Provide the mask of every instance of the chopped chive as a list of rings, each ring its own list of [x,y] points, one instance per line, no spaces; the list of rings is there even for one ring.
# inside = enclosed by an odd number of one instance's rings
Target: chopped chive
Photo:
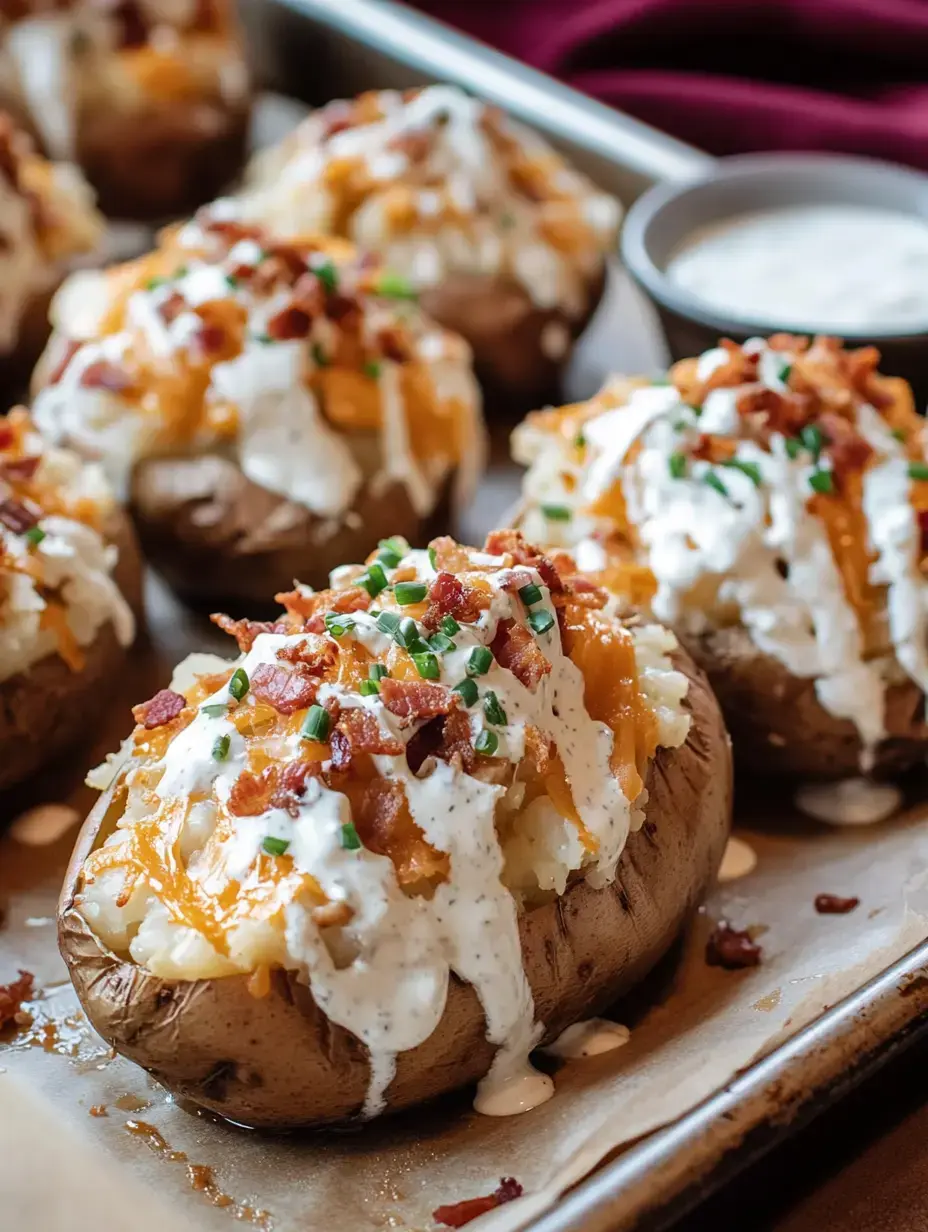
[[[441,630],[451,638],[460,631],[460,625],[451,615],[445,615],[441,621]]]
[[[252,337],[254,341],[266,345],[272,344],[273,340],[269,334],[254,334]]]
[[[477,646],[471,652],[466,663],[466,671],[468,676],[476,676],[485,674],[491,667],[493,660],[493,653],[487,646]]]
[[[731,469],[739,470],[750,478],[755,487],[759,487],[762,482],[762,475],[760,467],[758,463],[735,458],[731,458],[722,463],[723,465]]]
[[[908,474],[911,479],[916,480],[928,480],[928,463],[924,462],[911,462],[908,467]]]
[[[800,435],[800,439],[805,447],[812,455],[813,461],[817,462],[821,453],[823,442],[823,436],[821,430],[817,425],[809,424],[802,428]]]
[[[201,712],[212,718],[220,717],[228,713],[228,705],[224,704],[211,704],[200,707]]]
[[[810,485],[816,493],[823,494],[831,494],[834,490],[834,484],[832,472],[824,470],[818,470],[809,475],[809,481]]]
[[[702,404],[687,404],[697,418],[702,415],[703,408]]]
[[[541,509],[543,515],[547,520],[552,521],[566,522],[571,520],[572,516],[572,512],[567,506],[555,504],[542,504]]]
[[[375,288],[377,294],[386,298],[390,298],[414,300],[418,298],[417,294],[409,281],[401,276],[391,272],[385,272],[380,277]]]
[[[404,542],[395,538],[381,540],[378,546],[378,558],[386,568],[394,568],[398,566],[408,550]]]
[[[671,478],[676,479],[681,479],[686,475],[687,467],[687,456],[680,452],[673,452],[668,459],[668,468]]]
[[[43,541],[46,536],[46,531],[39,526],[34,526],[25,532],[25,538],[32,546],[36,546]]]
[[[363,371],[365,375],[374,380],[378,380],[381,374],[382,366],[380,362],[372,360],[367,360],[363,366]]]
[[[262,843],[262,849],[267,854],[275,856],[281,856],[287,853],[291,841],[270,836],[266,836]]]
[[[714,471],[708,470],[703,477],[703,482],[724,497],[728,498],[728,492],[723,482]]]
[[[578,449],[583,449],[586,445],[586,439],[583,432],[579,431],[574,437],[573,442],[574,447]]]
[[[241,668],[237,668],[233,674],[229,682],[228,688],[230,694],[236,701],[240,701],[248,692],[250,685],[249,679],[247,673]]]
[[[437,553],[435,548],[429,545],[428,550],[428,555],[431,568],[437,571]]]
[[[379,694],[380,690],[379,683],[375,680],[365,680],[360,683],[359,691],[362,696],[369,696]]]
[[[311,351],[312,357],[317,367],[328,367],[330,362],[328,357],[322,347],[318,342],[314,342],[311,347]]]
[[[211,752],[212,758],[218,761],[223,761],[227,758],[230,748],[231,738],[230,734],[226,733],[217,737],[213,744]]]
[[[416,653],[411,656],[419,674],[423,679],[436,680],[440,679],[441,672],[437,656],[431,652]]]
[[[375,561],[367,569],[365,573],[358,580],[358,584],[365,589],[372,599],[377,597],[389,584],[382,565]]]
[[[526,606],[530,606],[541,601],[543,596],[539,587],[533,583],[529,583],[518,589],[519,597]]]
[[[401,606],[407,606],[424,601],[427,595],[427,587],[425,583],[417,582],[398,582],[394,588],[394,596],[397,603]]]
[[[475,748],[477,752],[483,755],[491,757],[497,752],[499,741],[496,733],[484,729],[475,740]]]
[[[434,634],[428,638],[429,645],[433,651],[440,654],[444,654],[456,649],[456,643],[444,634],[440,632]]]
[[[188,270],[188,265],[184,264],[175,269],[173,276],[174,279],[180,279],[186,277],[189,271]]]
[[[343,636],[353,628],[355,624],[355,620],[350,614],[333,612],[327,612],[324,616],[324,622],[326,630],[332,637],[337,638]]]
[[[401,619],[393,635],[396,643],[411,654],[422,653],[428,653],[429,647],[422,637],[417,624],[412,618],[406,617]]]
[[[378,682],[389,675],[387,667],[382,664],[375,663],[370,666],[368,675],[371,681]]]
[[[147,291],[152,291],[167,283],[168,279],[164,277],[153,277],[144,284]]]
[[[796,437],[787,437],[785,440],[785,448],[788,456],[792,461],[797,459],[802,450],[802,442]]]
[[[378,616],[376,621],[377,627],[380,631],[392,636],[396,634],[401,622],[401,618],[394,613],[383,611]]]
[[[338,274],[334,264],[327,260],[319,264],[311,266],[313,272],[322,283],[326,291],[331,294],[337,289],[338,283]]]
[[[778,378],[783,384],[787,384],[790,378],[792,368],[792,364],[788,363],[784,363],[780,368],[778,374]]]
[[[548,609],[541,609],[529,613],[528,618],[528,624],[535,633],[540,635],[550,630],[554,623],[554,615]]]
[[[344,850],[359,850],[362,846],[360,838],[353,822],[346,822],[341,827],[341,845]]]
[[[325,743],[328,737],[330,725],[330,715],[322,706],[315,704],[309,708],[301,729],[301,739]]]
[[[891,431],[891,435],[898,441],[904,443],[906,440],[906,432],[902,429],[896,428]]]
[[[485,716],[490,723],[499,726],[505,726],[507,723],[507,716],[494,691],[489,690],[485,693],[483,707]]]
[[[238,278],[231,274],[225,274],[225,281],[231,290],[237,289],[239,282]]]
[[[478,687],[472,679],[465,678],[455,685],[452,690],[460,695],[468,708],[472,706],[478,701]]]

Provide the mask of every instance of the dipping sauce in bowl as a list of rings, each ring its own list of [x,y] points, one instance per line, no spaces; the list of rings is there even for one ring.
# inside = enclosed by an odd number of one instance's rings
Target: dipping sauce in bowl
[[[789,324],[799,331],[857,332],[873,330],[883,333],[928,328],[928,220],[878,207],[833,204],[784,207],[747,213],[701,228],[689,236],[664,267],[669,280],[715,310],[778,327]]]

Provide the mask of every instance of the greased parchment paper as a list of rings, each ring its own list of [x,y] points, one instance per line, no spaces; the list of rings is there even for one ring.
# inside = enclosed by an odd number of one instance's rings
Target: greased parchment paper
[[[436,1206],[493,1191],[501,1176],[516,1176],[527,1195],[469,1226],[495,1230],[520,1228],[616,1148],[679,1116],[726,1082],[738,1070],[911,949],[928,931],[928,809],[915,807],[894,821],[872,828],[833,830],[802,822],[768,801],[763,822],[748,800],[740,801],[741,833],[759,857],[754,872],[717,890],[679,948],[635,1001],[615,1013],[633,1029],[629,1044],[601,1057],[565,1063],[556,1075],[557,1093],[549,1103],[524,1116],[495,1120],[474,1115],[467,1097],[350,1132],[271,1139],[213,1122],[174,1105],[139,1069],[110,1055],[80,1016],[55,945],[54,902],[76,829],[54,836],[54,816],[46,833],[18,824],[0,840],[0,897],[6,922],[0,932],[0,983],[21,967],[34,972],[43,992],[32,1005],[36,1023],[0,1045],[0,1183],[5,1226],[56,1229],[224,1229],[234,1220],[282,1232],[428,1229]],[[139,655],[136,675],[125,683],[125,702],[146,696],[169,677],[169,666],[191,647],[229,649],[157,592],[153,592],[153,645]],[[706,967],[704,945],[714,919],[759,931],[764,961],[754,970],[735,972]],[[30,788],[31,801],[70,801],[84,813],[92,799],[86,789],[70,790],[87,760],[86,752],[76,764]],[[861,898],[849,915],[817,915],[813,903],[820,892]],[[25,797],[7,802],[8,818],[29,802]],[[126,706],[116,709],[118,729],[126,729]],[[100,741],[103,752],[122,731],[117,730]]]

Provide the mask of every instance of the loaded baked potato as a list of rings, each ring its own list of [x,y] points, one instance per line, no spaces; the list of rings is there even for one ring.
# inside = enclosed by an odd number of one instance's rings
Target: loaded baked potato
[[[826,779],[903,769],[928,753],[925,694],[928,683],[928,467],[925,430],[906,382],[879,374],[875,349],[843,350],[835,339],[776,336],[739,345],[729,342],[672,368],[667,382],[614,380],[589,404],[531,415],[514,435],[514,457],[528,466],[519,525],[542,542],[569,549],[608,586],[665,620],[708,675],[733,733],[737,764],[754,771]]]
[[[442,324],[462,334],[473,347],[477,372],[488,392],[512,411],[556,398],[559,377],[574,342],[594,312],[603,291],[606,257],[614,249],[620,215],[618,203],[574,169],[537,134],[452,86],[436,85],[421,90],[369,92],[354,100],[332,102],[312,115],[282,142],[256,156],[241,207],[248,218],[266,222],[279,234],[315,232],[343,236],[377,253],[419,293],[423,307]]]
[[[365,566],[339,571],[337,589],[284,593],[285,612],[273,623],[213,618],[237,638],[242,654],[233,662],[195,655],[167,689],[136,709],[136,732],[94,781],[106,790],[78,840],[60,904],[59,943],[82,1004],[101,1036],[179,1095],[240,1123],[269,1127],[313,1125],[398,1109],[479,1080],[477,1109],[496,1115],[523,1110],[549,1097],[552,1082],[528,1065],[531,1048],[607,1005],[656,963],[716,872],[729,827],[731,766],[727,735],[705,679],[662,627],[626,623],[565,556],[548,561],[512,531],[492,534],[481,553],[438,538],[426,553],[389,539]]]
[[[36,154],[26,133],[17,130],[10,117],[0,112],[0,398],[5,399],[0,410],[6,410],[23,388],[49,336],[48,311],[51,296],[63,277],[69,260],[96,248],[102,236],[102,220],[94,208],[92,193],[76,167],[53,163]]]
[[[50,436],[100,460],[118,491],[129,500],[146,554],[181,594],[200,603],[262,604],[296,577],[320,587],[340,560],[364,558],[390,524],[413,541],[443,505],[456,474],[459,492],[469,492],[481,464],[483,436],[479,394],[464,341],[438,328],[407,300],[405,284],[341,240],[277,242],[258,227],[226,220],[218,206],[167,236],[157,251],[138,262],[66,282],[54,304],[55,333],[36,378],[35,419]]]
[[[140,565],[130,525],[115,503],[100,471],[67,451],[51,448],[41,439],[24,411],[19,408],[0,421],[0,790],[27,777],[85,734],[105,707],[134,633],[133,607],[140,602]]]
[[[120,4],[73,0],[48,5],[37,0],[28,0],[5,9],[0,21],[0,103],[31,131],[49,156],[79,163],[94,186],[105,213],[125,218],[156,219],[185,213],[214,196],[237,174],[243,162],[250,105],[250,91],[243,50],[229,0],[182,0],[168,5],[152,0],[122,0]]]

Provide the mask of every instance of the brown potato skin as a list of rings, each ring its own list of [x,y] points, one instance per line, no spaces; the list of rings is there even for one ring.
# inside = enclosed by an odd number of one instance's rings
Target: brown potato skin
[[[677,628],[677,636],[709,678],[733,737],[738,772],[829,780],[854,776],[861,773],[861,742],[855,724],[829,714],[816,699],[814,680],[794,677],[780,661],[756,648],[743,626],[729,626],[696,633]],[[899,773],[923,759],[928,751],[928,725],[925,721],[925,698],[915,683],[905,679],[887,687],[884,723],[889,734],[876,751],[874,773],[883,777]]]
[[[98,718],[105,712],[127,652],[119,643],[111,623],[103,625],[92,644],[85,649],[86,663],[82,671],[74,674],[57,654],[46,656],[27,671],[0,683],[0,790],[4,790],[23,780],[95,731]],[[141,561],[132,526],[121,511],[114,515],[106,529],[106,538],[120,548],[114,578],[135,613],[141,612]]]
[[[149,459],[138,464],[133,475],[131,509],[145,556],[184,600],[196,607],[225,605],[239,611],[245,604],[249,614],[265,610],[274,593],[291,589],[295,579],[316,588],[326,588],[330,571],[344,561],[362,561],[383,537],[398,534],[418,545],[429,529],[415,513],[403,484],[393,483],[375,495],[366,480],[353,501],[350,515],[331,532],[326,521],[305,507],[249,481],[234,461],[215,454]],[[377,446],[373,437],[368,442],[352,437],[357,455],[370,454]],[[446,517],[446,501],[441,500],[429,523]],[[359,457],[366,475],[377,468]]]
[[[341,1121],[359,1114],[369,1082],[365,1047],[351,1033],[331,1023],[315,1006],[309,988],[286,971],[273,971],[270,994],[259,1000],[249,994],[245,975],[191,982],[159,979],[110,952],[97,940],[73,905],[86,855],[115,827],[120,797],[110,789],[90,815],[77,842],[59,904],[59,945],[81,1002],[93,1026],[114,1048],[145,1068],[176,1095],[234,1121],[261,1128],[290,1128]],[[677,664],[691,679],[692,732],[681,750],[660,750],[647,778],[650,797],[646,827],[630,836],[614,884],[597,891],[579,879],[558,899],[524,913],[520,925],[525,966],[547,1041],[573,1022],[600,1011],[641,979],[666,951],[716,874],[731,825],[731,746],[716,702],[704,677],[683,654]],[[486,1040],[484,1015],[473,988],[452,977],[444,1016],[432,1036],[417,1048],[399,1055],[396,1075],[388,1091],[388,1111],[397,1111],[477,1081],[488,1069],[496,1049]]]
[[[18,336],[11,350],[0,353],[0,396],[2,403],[0,410],[5,413],[28,395],[30,377],[49,339],[51,328],[48,315],[52,298],[62,279],[58,277],[44,290],[36,292],[27,302],[19,324]]]
[[[421,291],[419,298],[422,309],[443,326],[462,335],[473,349],[475,371],[482,388],[488,413],[511,419],[544,405],[561,401],[561,382],[572,348],[568,348],[563,357],[553,359],[543,350],[542,337],[546,326],[553,323],[564,325],[573,343],[583,332],[600,303],[605,287],[605,264],[597,278],[589,284],[586,311],[578,318],[567,317],[562,311],[537,309],[522,286],[508,277],[451,271],[437,286]]]

